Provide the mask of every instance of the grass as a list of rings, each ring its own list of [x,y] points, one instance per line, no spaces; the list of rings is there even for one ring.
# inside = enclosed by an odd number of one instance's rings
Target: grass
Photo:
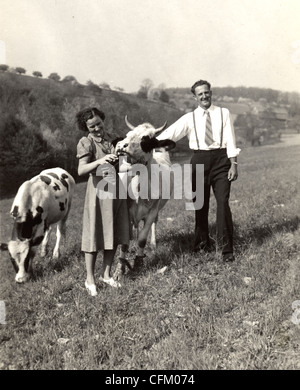
[[[52,261],[50,254],[43,260],[37,256],[34,261],[35,274],[33,280],[23,285],[15,285],[14,272],[6,252],[1,252],[0,299],[6,303],[6,324],[0,325],[0,369],[5,370],[63,370],[67,369],[94,370],[204,370],[279,370],[300,368],[300,326],[291,321],[293,301],[300,299],[299,247],[300,243],[299,214],[299,158],[300,146],[274,146],[244,149],[239,158],[239,179],[232,185],[231,204],[235,228],[236,263],[223,265],[219,254],[195,255],[191,251],[194,223],[193,211],[185,211],[184,200],[170,200],[161,212],[157,230],[158,246],[155,254],[148,249],[143,269],[136,273],[124,275],[122,282],[123,288],[118,291],[99,284],[98,297],[89,297],[84,288],[85,273],[84,258],[80,250],[82,213],[85,190],[85,183],[78,184],[68,226],[68,232],[61,261]],[[12,199],[1,200],[1,242],[8,241],[12,223],[8,214]],[[212,197],[210,220],[213,239],[215,232],[215,203]],[[101,257],[99,253],[96,272],[100,271]],[[167,265],[165,272],[157,272]],[[129,256],[134,257],[134,246]]]

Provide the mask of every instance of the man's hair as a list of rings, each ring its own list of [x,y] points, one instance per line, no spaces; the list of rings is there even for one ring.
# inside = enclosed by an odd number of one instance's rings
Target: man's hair
[[[191,88],[191,92],[195,95],[195,89],[199,86],[203,85],[207,85],[209,88],[210,89],[211,89],[211,85],[208,81],[204,80],[198,80],[200,81],[196,81]]]
[[[104,112],[103,112],[96,107],[89,107],[82,110],[76,114],[76,120],[79,130],[84,131],[88,131],[88,129],[86,125],[86,121],[93,118],[93,117],[98,115],[103,121],[105,120],[105,116]]]

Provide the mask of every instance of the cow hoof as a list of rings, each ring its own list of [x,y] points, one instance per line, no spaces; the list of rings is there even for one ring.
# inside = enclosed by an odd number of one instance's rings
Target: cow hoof
[[[127,267],[131,270],[132,268],[129,262],[125,259],[120,257],[118,262],[116,266],[115,273],[114,271],[113,278],[116,280],[120,280],[121,276],[125,274],[126,272],[126,267]]]
[[[125,273],[125,269],[123,269],[122,264],[118,263],[116,267],[115,272],[113,274],[113,279],[118,281],[119,279],[120,281],[121,275],[123,275]]]
[[[59,260],[60,256],[60,254],[61,253],[57,252],[52,254],[54,255],[52,256],[54,260]]]
[[[144,255],[138,256],[138,255],[134,258],[133,267],[134,270],[139,270],[143,265],[143,261],[146,256],[145,253]]]

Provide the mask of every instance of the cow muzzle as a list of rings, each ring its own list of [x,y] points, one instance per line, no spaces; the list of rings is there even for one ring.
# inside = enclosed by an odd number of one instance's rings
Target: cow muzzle
[[[30,270],[30,240],[19,241],[21,240],[11,240],[8,244],[8,248],[12,263],[16,272],[15,281],[19,283],[23,283],[30,279],[30,274],[26,271]]]
[[[20,284],[27,282],[31,277],[30,274],[25,272],[26,273],[20,274],[20,272],[18,272],[15,278],[15,281]]]

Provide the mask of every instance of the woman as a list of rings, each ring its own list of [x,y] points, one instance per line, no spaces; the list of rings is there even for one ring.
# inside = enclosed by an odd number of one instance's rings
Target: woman
[[[108,163],[113,164],[117,162],[118,158],[114,153],[114,149],[111,143],[106,140],[104,124],[105,114],[96,107],[88,107],[77,113],[76,117],[78,128],[88,134],[79,140],[77,147],[77,158],[79,159],[78,172],[78,176],[89,174],[87,185],[84,207],[83,218],[82,249],[85,253],[86,272],[87,274],[85,286],[89,294],[93,296],[97,296],[97,291],[94,277],[94,273],[97,254],[98,250],[103,250],[103,263],[101,281],[113,287],[121,287],[120,283],[115,280],[111,277],[111,269],[116,250],[119,244],[129,245],[129,236],[130,226],[126,199],[113,199],[101,196],[102,192],[97,190],[97,185],[103,178],[101,171]],[[114,193],[117,198],[119,191],[119,181],[115,180],[113,184],[117,187]]]

